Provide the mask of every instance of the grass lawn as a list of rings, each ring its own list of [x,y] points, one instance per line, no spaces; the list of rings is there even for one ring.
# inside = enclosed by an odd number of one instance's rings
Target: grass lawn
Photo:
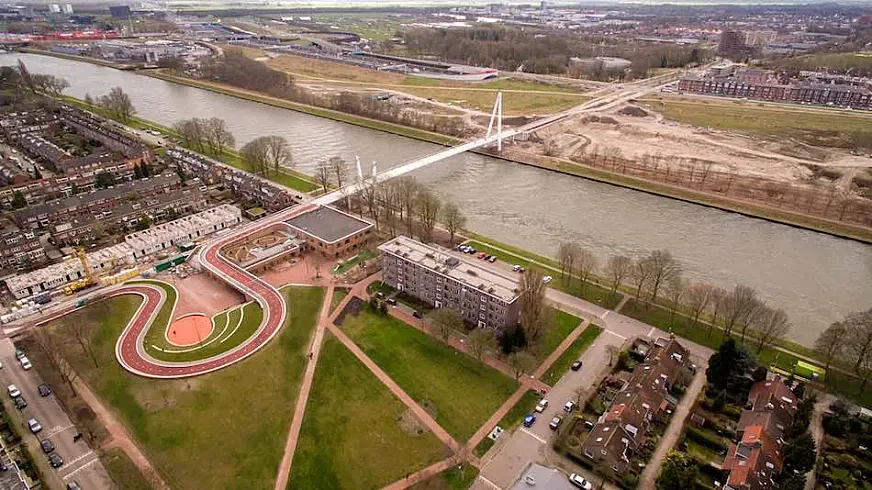
[[[497,424],[503,429],[508,432],[515,430],[521,423],[526,416],[532,412],[542,397],[535,390],[531,390],[524,393],[520,400],[515,404]],[[488,437],[485,437],[476,447],[474,451],[477,457],[482,457],[496,443]],[[503,435],[508,438],[508,433]]]
[[[602,328],[594,324],[590,324],[572,344],[552,365],[542,376],[539,380],[553,385],[569,370],[573,362],[578,359],[602,332]]]
[[[50,330],[58,335],[67,322],[86,321],[93,325],[90,341],[101,366],[97,369],[72,338],[63,336],[62,351],[79,375],[125,425],[169,485],[175,489],[272,489],[278,469],[305,365],[308,346],[324,296],[323,289],[291,287],[281,290],[290,305],[288,320],[277,338],[255,355],[238,364],[207,375],[181,380],[155,380],[138,377],[125,371],[115,360],[115,343],[122,329],[142,301],[134,295],[114,298],[81,309],[53,324]]]
[[[362,250],[352,258],[339,265],[329,272],[334,275],[339,275],[343,274],[362,261],[370,260],[378,255],[372,250]]]
[[[559,278],[560,265],[553,259],[531,253],[509,245],[478,235],[471,234],[475,238],[466,242],[477,250],[496,256],[499,260],[528,269],[538,270],[544,275],[550,275],[555,278],[549,286],[608,309],[614,309],[620,301],[620,295],[612,296],[609,290],[595,284],[587,283],[582,291],[581,284],[579,280],[565,281]]]
[[[424,481],[411,486],[409,490],[467,490],[477,478],[479,470],[470,464],[466,463],[460,466],[454,466]]]
[[[517,383],[502,373],[438,341],[397,319],[371,312],[368,306],[362,306],[360,314],[346,316],[341,327],[380,367],[412,397],[433,415],[437,422],[459,441],[466,441],[486,421],[517,388]]]
[[[381,292],[385,295],[389,295],[394,293],[395,289],[390,286],[391,285],[386,284],[381,281],[374,281],[368,285],[367,290],[367,294],[372,294],[377,292]]]
[[[325,338],[294,459],[287,489],[361,489],[380,488],[390,483],[448,456],[448,450],[361,362],[334,337],[329,334]]]
[[[208,358],[222,353],[235,347],[254,334],[262,320],[263,312],[259,305],[255,302],[248,303],[240,307],[233,308],[226,312],[217,314],[214,318],[215,326],[212,333],[203,340],[203,347],[192,351],[183,352],[191,348],[180,348],[169,343],[166,339],[165,333],[176,299],[176,290],[172,285],[161,281],[134,281],[130,284],[141,284],[145,283],[159,286],[166,292],[167,298],[160,312],[148,330],[144,339],[146,351],[156,359],[172,362],[190,361]]]
[[[104,452],[101,456],[101,461],[108,473],[110,477],[117,486],[126,490],[151,490],[152,486],[130,459],[121,449],[114,448]]]
[[[554,323],[552,328],[548,330],[538,346],[541,352],[539,358],[543,360],[554,351],[565,338],[581,323],[581,319],[569,313],[558,310],[554,310]]]
[[[349,293],[349,289],[343,288],[335,288],[332,295],[330,307],[330,312],[333,313],[336,308]]]

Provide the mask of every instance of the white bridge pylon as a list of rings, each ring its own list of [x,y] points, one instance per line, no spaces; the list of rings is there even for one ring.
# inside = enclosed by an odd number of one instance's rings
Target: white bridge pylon
[[[500,152],[502,148],[502,117],[503,119],[502,110],[502,92],[500,91],[497,95],[490,119],[486,134],[486,138],[490,137],[493,129],[494,123],[496,120],[497,128],[497,148]]]

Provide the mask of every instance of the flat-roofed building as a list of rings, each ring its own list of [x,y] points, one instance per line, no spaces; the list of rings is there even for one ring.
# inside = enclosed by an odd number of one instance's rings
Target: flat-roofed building
[[[306,243],[309,249],[317,251],[326,257],[333,258],[338,258],[355,253],[366,246],[372,234],[373,224],[368,221],[354,216],[329,206],[322,206],[316,209],[289,219],[285,221]]]
[[[518,279],[479,261],[468,261],[441,247],[425,244],[402,235],[378,247],[384,253],[383,268],[383,281],[396,289],[407,293],[438,308],[450,308],[471,324],[479,327],[499,329],[515,325],[519,322]]]
[[[125,242],[132,250],[134,259],[138,259],[171,247],[194,241],[218,231],[235,225],[241,222],[242,218],[240,209],[230,204],[225,204],[188,216],[130,234],[125,237]]]

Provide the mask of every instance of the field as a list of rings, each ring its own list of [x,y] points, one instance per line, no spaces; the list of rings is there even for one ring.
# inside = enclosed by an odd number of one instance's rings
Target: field
[[[654,109],[663,113],[665,118],[700,127],[731,131],[772,138],[793,138],[812,145],[850,148],[858,145],[867,148],[872,147],[872,117],[862,112],[853,113],[822,108],[791,107],[764,105],[751,101],[721,100],[679,100],[670,98],[663,101],[650,103]]]
[[[331,299],[330,312],[332,313],[336,308],[349,293],[349,290],[345,288],[335,288]]]
[[[357,316],[347,315],[341,327],[358,346],[413,398],[427,410],[441,426],[460,441],[466,441],[486,421],[517,388],[517,383],[503,374],[405,324],[399,320],[371,312],[368,307],[363,307]]]
[[[410,490],[466,490],[470,487],[477,477],[479,472],[475,467],[469,464],[464,464],[461,466],[454,466],[424,481],[409,487]]]
[[[102,454],[101,461],[112,479],[119,487],[125,490],[151,490],[152,486],[142,475],[139,470],[125,453],[119,449],[115,448],[109,450]]]
[[[115,360],[115,343],[121,331],[140,303],[139,297],[127,296],[110,299],[100,309],[84,308],[52,325],[51,332],[62,336],[67,322],[86,321],[93,325],[90,342],[101,366],[97,369],[72,338],[64,336],[63,353],[80,376],[125,425],[169,485],[179,489],[219,488],[226,489],[272,488],[282,454],[302,375],[309,340],[316,323],[324,294],[321,288],[295,288],[282,289],[291,307],[288,321],[276,339],[254,356],[240,363],[210,374],[186,380],[151,380],[128,374]]]
[[[568,371],[574,361],[578,359],[584,352],[594,341],[602,331],[602,328],[593,324],[589,324],[581,334],[553,364],[542,376],[540,380],[553,385]]]
[[[542,396],[535,391],[531,390],[524,393],[520,400],[515,404],[497,424],[499,426],[506,431],[513,431],[518,427],[526,416],[532,412]],[[485,437],[476,447],[474,451],[477,457],[482,457],[496,443],[488,437]]]
[[[408,411],[407,407],[394,397],[387,388],[334,337],[328,334],[325,339],[292,467],[287,489],[320,488],[342,489],[379,488],[448,456],[448,449]]]
[[[554,351],[565,338],[581,323],[581,319],[571,314],[557,310],[552,310],[554,313],[554,321],[553,325],[545,334],[541,339],[539,346],[540,352],[540,360],[543,360]]]

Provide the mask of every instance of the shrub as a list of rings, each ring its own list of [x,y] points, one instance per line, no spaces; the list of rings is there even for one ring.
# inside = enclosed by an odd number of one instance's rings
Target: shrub
[[[722,440],[722,439],[705,431],[703,431],[694,427],[687,427],[686,430],[687,437],[693,441],[719,451],[722,451],[727,449]]]

